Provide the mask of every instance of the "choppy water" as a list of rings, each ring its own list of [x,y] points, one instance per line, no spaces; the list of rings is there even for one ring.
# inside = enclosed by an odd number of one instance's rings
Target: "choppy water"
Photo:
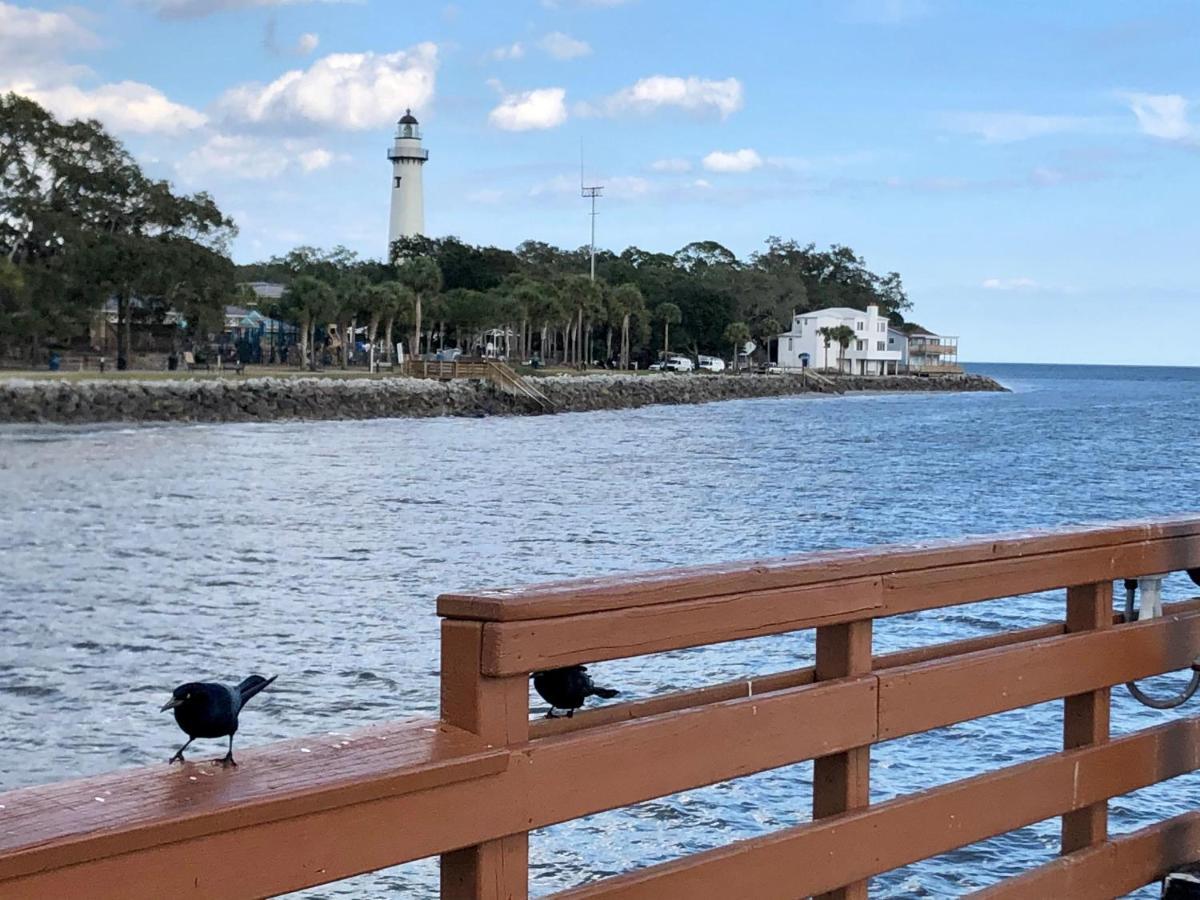
[[[994,366],[974,367],[1010,386],[1015,393],[772,399],[536,418],[115,428],[0,428],[0,786],[8,788],[139,764],[161,764],[178,744],[174,724],[156,708],[171,685],[198,677],[233,679],[253,670],[282,673],[275,689],[256,700],[242,722],[241,746],[436,710],[438,657],[434,596],[444,590],[1048,525],[1200,510],[1200,369]],[[810,765],[799,765],[536,832],[532,841],[534,890],[539,894],[806,820]],[[874,754],[872,797],[879,800],[1058,750],[1061,706],[1057,702],[882,745]],[[794,667],[812,659],[812,636],[783,636],[594,667],[630,697]],[[1053,820],[879,878],[876,896],[953,896],[1054,856],[1058,827]],[[950,609],[879,624],[876,652],[1061,618],[1061,596],[1047,596]],[[1194,807],[1200,780],[1190,778],[1113,801],[1112,828],[1119,833]],[[434,896],[436,865],[422,862],[310,892],[313,896]],[[1115,690],[1114,731],[1128,731],[1173,715],[1146,711]],[[1173,579],[1167,598],[1188,592],[1187,581]]]

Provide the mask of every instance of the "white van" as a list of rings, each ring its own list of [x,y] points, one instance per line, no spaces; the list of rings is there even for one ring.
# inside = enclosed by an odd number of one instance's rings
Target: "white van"
[[[719,373],[725,371],[725,364],[723,359],[719,357],[700,355],[698,358],[698,370],[706,372]]]
[[[648,368],[652,371],[662,371],[685,372],[693,371],[694,366],[690,358],[681,356],[669,356],[665,360],[661,360],[653,364]]]

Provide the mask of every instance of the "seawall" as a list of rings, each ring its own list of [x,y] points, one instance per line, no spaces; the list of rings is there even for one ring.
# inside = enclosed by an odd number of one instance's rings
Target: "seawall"
[[[541,412],[533,402],[498,392],[491,384],[457,381],[445,383],[411,378],[353,379],[279,378],[148,380],[0,380],[0,423],[84,424],[110,422],[234,422],[288,420],[320,420],[520,414]],[[738,376],[599,374],[538,378],[536,384],[559,411],[613,410],[659,404],[683,404],[815,393],[814,386],[801,377],[785,375],[750,375]],[[922,378],[913,376],[860,377],[842,376],[836,382],[845,392],[958,391],[1005,391],[1003,387],[985,376],[969,375]]]

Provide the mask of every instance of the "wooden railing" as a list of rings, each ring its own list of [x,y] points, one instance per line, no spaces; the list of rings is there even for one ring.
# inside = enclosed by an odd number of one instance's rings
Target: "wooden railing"
[[[269,896],[440,853],[443,898],[526,898],[528,891],[528,832],[545,826],[806,760],[815,760],[811,822],[567,890],[559,898],[724,898],[863,897],[872,876],[1052,817],[1062,816],[1061,857],[982,892],[987,898],[1114,897],[1150,882],[1182,862],[1200,858],[1200,811],[1117,837],[1108,834],[1107,800],[1200,768],[1200,718],[1166,715],[1158,726],[1110,738],[1109,687],[1188,666],[1200,650],[1200,599],[1169,604],[1164,617],[1128,624],[1113,614],[1113,580],[1200,567],[1200,519],[1188,518],[935,544],[826,553],[777,560],[443,596],[441,716],[275,744],[244,752],[237,770],[161,766],[0,794],[0,897],[160,898]],[[530,721],[528,673],[558,666],[648,654],[816,628],[814,665],[755,679],[605,705],[567,719]],[[877,804],[869,805],[870,751],[876,743],[1063,698],[1063,751]],[[873,620],[896,615],[1065,587],[1064,621],[882,655],[872,654]]]

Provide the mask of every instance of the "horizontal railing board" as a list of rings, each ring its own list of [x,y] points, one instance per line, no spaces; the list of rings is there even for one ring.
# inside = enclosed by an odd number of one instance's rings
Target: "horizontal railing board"
[[[209,886],[196,896],[219,896],[230,889],[224,873],[210,871],[209,854],[219,852],[223,865],[237,857],[252,869],[254,857],[245,848],[284,857],[277,866],[258,872],[243,871],[235,895],[259,895],[295,890],[539,827],[867,744],[874,740],[877,703],[875,678],[866,676],[776,692],[768,697],[731,701],[592,731],[546,739],[501,752],[507,768],[490,776],[397,796],[374,798],[360,790],[353,805],[301,811],[277,820],[247,819],[235,801],[202,817],[110,819],[105,833],[48,847],[32,848],[19,858],[0,855],[0,896],[10,896],[7,878],[50,868],[44,878],[24,881],[51,896],[102,876],[69,869],[115,874],[114,859],[136,853],[141,860],[134,867],[155,872],[152,884],[198,882]],[[235,778],[256,764],[265,770],[270,763],[270,747],[251,752],[236,771],[215,773],[216,779]],[[282,855],[271,849],[276,840],[298,847]],[[168,896],[169,891],[114,894],[104,896]],[[338,836],[327,845],[316,841],[319,833]],[[182,843],[194,847],[192,855],[176,852]],[[238,844],[225,840],[234,830],[243,837]],[[446,810],[469,810],[470,816],[447,815]],[[105,781],[93,779],[78,784],[101,787]],[[179,866],[191,875],[180,881]]]
[[[1194,516],[1052,530],[1032,530],[984,537],[811,553],[778,558],[566,581],[507,589],[445,594],[438,599],[438,613],[443,616],[501,622],[551,618],[694,600],[726,595],[785,589],[827,582],[898,574],[911,571],[989,561],[1018,560],[1028,556],[1200,535],[1200,517]]]
[[[1200,536],[1185,536],[975,563],[966,563],[882,576],[883,608],[874,607],[874,579],[860,579],[600,612],[533,620],[490,622],[485,623],[483,671],[492,676],[512,675],[573,664],[621,658],[755,636],[780,633],[865,618],[876,618],[978,601],[1200,565]]]
[[[739,594],[672,604],[663,604],[581,616],[484,624],[483,672],[492,676],[513,675],[570,664],[646,654],[780,633],[821,624],[833,624],[867,618],[883,607],[881,580],[877,576],[811,587],[798,587],[747,595]]]
[[[1184,668],[1190,665],[1200,647],[1200,613],[1188,613],[1095,631],[1046,638],[880,672],[879,740],[891,739]]]
[[[168,766],[165,759],[172,748],[165,748],[162,765],[0,793],[0,879],[75,862],[97,855],[110,855],[207,833],[351,805],[503,772],[511,759],[507,749],[489,747],[475,735],[433,720],[416,720],[344,733],[312,736],[239,751],[240,766],[228,770],[207,761]],[[169,720],[164,716],[164,737],[175,743]],[[192,760],[204,758],[193,747]]]
[[[974,900],[1094,900],[1098,897],[1119,897],[1162,879],[1172,871],[1200,860],[1200,812],[1189,812],[1154,824],[1087,849],[1078,851],[969,895]]]
[[[673,692],[642,700],[612,703],[576,711],[575,716],[536,720],[530,725],[531,736],[536,737],[560,734],[741,697],[759,696],[773,691],[813,683],[815,667],[809,666],[786,671],[684,691]],[[1066,634],[1065,622],[1055,622],[1023,629],[1004,631],[956,641],[922,646],[874,656],[872,669],[877,674],[882,670],[1049,637]],[[1200,597],[1189,600],[1164,604],[1164,615],[1171,616],[1200,611]],[[1124,623],[1123,613],[1113,613],[1113,624]]]
[[[1200,769],[1200,720],[1189,718],[1097,745],[1055,754],[822,820],[618,876],[554,895],[555,900],[657,900],[664,897],[710,898],[753,897],[757,900],[785,900],[821,893],[1155,783]]]
[[[535,738],[578,731],[618,722],[627,721],[727,700],[766,695],[771,692],[814,683],[815,667],[809,666],[792,670],[685,691],[674,692],[642,700],[608,704],[578,711],[570,718],[561,716],[533,721],[530,725],[531,736]],[[877,655],[873,659],[873,672],[930,660],[1065,634],[1065,623],[1061,622]],[[1200,601],[1196,601],[1193,608],[1200,612]],[[1165,608],[1169,610],[1178,605],[1169,603]]]

